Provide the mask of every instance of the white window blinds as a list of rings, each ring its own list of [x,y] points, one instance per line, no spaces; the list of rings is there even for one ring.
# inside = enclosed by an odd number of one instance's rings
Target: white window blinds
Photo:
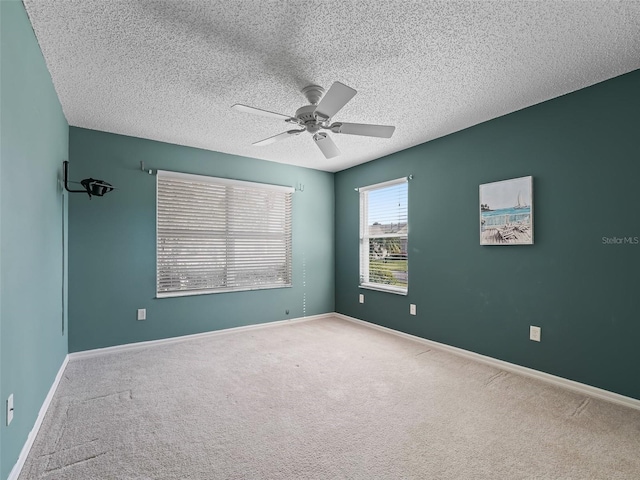
[[[284,287],[291,286],[291,208],[293,188],[172,172],[158,171],[157,180],[157,297]]]
[[[395,293],[406,294],[408,287],[408,188],[407,177],[383,183],[360,188],[360,286]]]

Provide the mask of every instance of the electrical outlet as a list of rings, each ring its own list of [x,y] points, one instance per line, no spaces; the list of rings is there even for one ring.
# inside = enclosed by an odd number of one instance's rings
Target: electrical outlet
[[[13,419],[14,413],[14,398],[12,393],[8,398],[7,401],[7,414],[6,419],[7,419],[6,423],[8,427],[11,423]]]
[[[541,341],[541,327],[535,326],[530,326],[530,340],[531,340],[539,342]]]
[[[137,320],[141,321],[142,320],[146,320],[146,309],[138,309],[137,312]]]
[[[414,304],[410,304],[410,314],[412,315],[416,315],[416,305]]]
[[[359,294],[359,303],[364,304],[362,303],[366,303],[365,302],[364,294]]]

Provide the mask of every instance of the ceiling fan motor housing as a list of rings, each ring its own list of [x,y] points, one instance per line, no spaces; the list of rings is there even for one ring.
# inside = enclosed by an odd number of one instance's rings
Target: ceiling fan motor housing
[[[314,113],[316,109],[316,105],[307,105],[302,107],[297,110],[295,116],[301,124],[305,126],[310,133],[314,133],[318,131],[321,127],[321,123],[318,122]]]

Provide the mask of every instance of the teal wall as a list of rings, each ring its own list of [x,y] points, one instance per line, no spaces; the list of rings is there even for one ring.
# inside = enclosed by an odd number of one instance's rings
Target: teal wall
[[[90,199],[85,194],[71,194],[69,201],[70,230],[69,285],[69,347],[71,352],[89,349],[196,333],[239,326],[318,314],[334,311],[334,174],[254,159],[72,127],[70,131],[70,176],[76,180],[89,177],[103,179],[118,188],[104,197]],[[293,186],[303,184],[305,191],[294,193],[293,201],[293,287],[288,288],[155,299],[156,263],[155,257],[156,223],[156,177],[140,171],[140,160],[151,168]],[[137,308],[147,308],[147,321],[136,321]]]
[[[13,467],[35,421],[40,408],[67,353],[67,338],[63,331],[63,194],[58,182],[62,164],[68,154],[68,127],[43,58],[22,3],[17,1],[0,1],[1,30],[0,141],[0,394],[2,408],[0,427],[0,478],[5,479]],[[12,392],[15,400],[15,415],[11,426],[6,426],[6,399]]]
[[[6,478],[17,459],[45,397],[67,352],[169,337],[334,311],[640,399],[640,357],[639,282],[640,245],[603,245],[602,237],[640,237],[638,178],[640,172],[638,132],[640,104],[640,70],[451,135],[336,174],[129,137],[68,127],[24,8],[20,1],[0,1],[1,49],[0,180],[0,479]],[[155,299],[155,177],[139,171],[140,159],[150,167],[275,184],[304,185],[304,191],[294,194],[293,288]],[[410,184],[410,284],[407,296],[358,289],[358,197],[353,188],[410,174],[415,175]],[[478,236],[478,185],[524,175],[534,176],[535,246],[480,246]],[[84,194],[63,195],[59,183],[61,163],[70,155],[72,179],[101,178],[119,187],[107,196],[90,200]],[[66,335],[66,245],[63,239],[69,237],[69,339]],[[6,428],[5,400],[13,392],[17,406],[13,423]],[[542,326],[542,343],[528,341],[528,325]],[[147,308],[147,321],[136,321],[136,308]],[[418,316],[408,315],[409,302],[418,304]],[[358,293],[365,293],[366,304],[358,304]],[[67,235],[66,202],[69,206],[69,230]]]
[[[640,277],[640,245],[603,245],[602,237],[640,237],[640,141],[640,70],[336,174],[336,311],[391,328],[640,399]],[[415,175],[409,186],[409,293],[407,297],[358,288],[358,195],[353,188],[411,174]],[[534,209],[535,246],[479,246],[479,184],[529,175],[534,177]],[[542,326],[542,343],[529,341],[529,325]],[[409,303],[417,304],[418,316],[409,316]],[[365,304],[358,304],[358,293],[365,293]]]

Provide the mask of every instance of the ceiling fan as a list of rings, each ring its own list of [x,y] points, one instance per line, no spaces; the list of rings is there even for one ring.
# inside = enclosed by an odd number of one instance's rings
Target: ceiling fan
[[[310,104],[302,107],[297,110],[294,116],[290,116],[240,104],[236,104],[231,107],[239,111],[276,119],[283,120],[287,123],[297,125],[300,129],[292,129],[254,143],[257,146],[263,146],[306,132],[313,134],[313,139],[327,159],[338,156],[340,151],[331,138],[324,132],[319,130],[327,130],[333,133],[386,138],[390,138],[395,130],[394,126],[339,122],[331,123],[332,117],[346,105],[356,94],[356,90],[339,82],[334,82],[327,92],[321,86],[311,85],[302,89],[302,94],[306,97]]]

